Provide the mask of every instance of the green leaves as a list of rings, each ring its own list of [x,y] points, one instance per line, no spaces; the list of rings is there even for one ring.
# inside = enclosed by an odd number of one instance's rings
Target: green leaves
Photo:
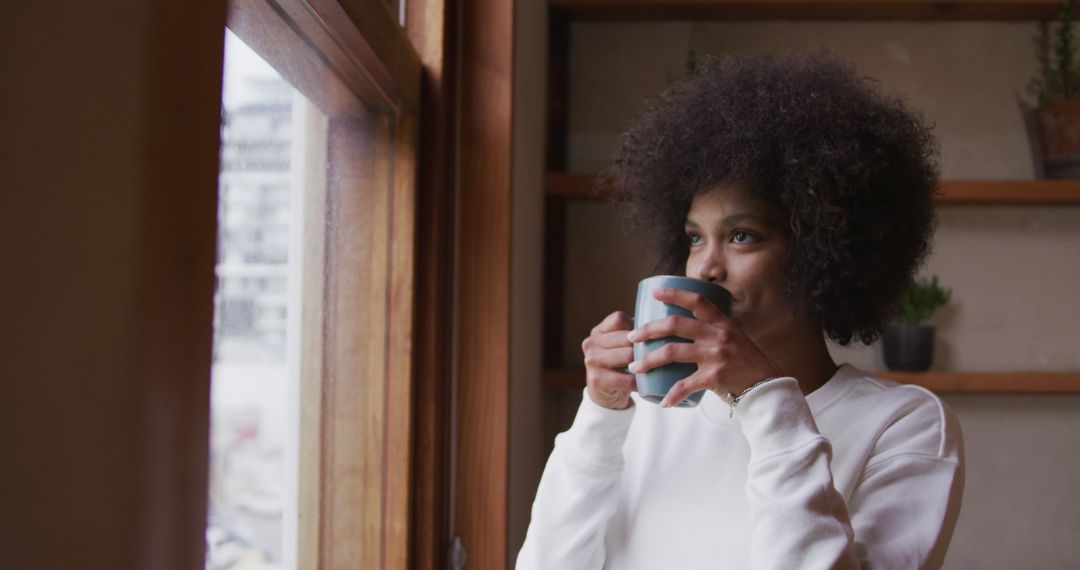
[[[696,73],[698,61],[698,57],[695,51],[692,49],[687,53],[686,68],[686,73],[687,77],[692,76]]]
[[[1044,23],[1041,27],[1041,36],[1038,42],[1041,76],[1032,79],[1028,87],[1036,97],[1040,105],[1080,97],[1080,67],[1076,63],[1076,44],[1074,30],[1071,22],[1074,0],[1063,0],[1059,13],[1059,23],[1054,38],[1054,43],[1051,55],[1048,26]],[[1050,61],[1052,55],[1054,61]]]
[[[930,279],[917,279],[912,282],[900,298],[898,316],[900,321],[910,324],[919,324],[925,321],[938,309],[947,304],[951,296],[951,291],[940,286],[936,274]]]
[[[1077,85],[1077,71],[1074,67],[1073,63],[1075,52],[1075,45],[1073,29],[1071,23],[1071,16],[1073,0],[1064,0],[1061,7],[1060,14],[1061,25],[1059,26],[1055,51],[1057,58],[1059,87],[1064,98],[1069,99],[1074,95]]]

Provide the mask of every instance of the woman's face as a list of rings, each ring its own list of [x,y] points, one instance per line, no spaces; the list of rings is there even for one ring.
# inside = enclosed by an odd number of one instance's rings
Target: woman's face
[[[692,201],[685,225],[690,246],[685,275],[721,285],[732,293],[731,317],[759,347],[780,342],[804,324],[784,300],[784,287],[780,277],[780,263],[788,246],[787,234],[779,223],[774,209],[743,191],[726,185],[697,195]]]

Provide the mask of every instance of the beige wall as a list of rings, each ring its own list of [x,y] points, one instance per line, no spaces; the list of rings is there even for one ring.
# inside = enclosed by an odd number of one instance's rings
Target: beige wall
[[[202,563],[205,542],[208,400],[222,38],[226,4],[214,1],[182,6],[165,0],[108,0],[94,3],[4,3],[0,9],[0,69],[4,70],[0,101],[0,253],[0,471],[0,569],[50,569],[194,568]]]
[[[1019,23],[584,23],[572,29],[570,96],[570,170],[590,173],[607,166],[616,138],[646,96],[682,75],[690,48],[700,54],[756,52],[784,47],[826,45],[854,60],[864,73],[881,81],[884,89],[899,94],[937,124],[944,178],[1029,179],[1037,175],[1023,107],[1030,100],[1025,89],[1035,70],[1035,24]],[[1080,370],[1080,305],[1074,298],[1080,287],[1080,207],[942,207],[934,251],[926,268],[954,290],[954,303],[935,317],[939,338],[935,368],[954,370]],[[954,395],[946,398],[960,416],[967,437],[968,491],[948,563],[949,568],[1077,567],[1080,563],[1080,494],[1074,487],[1080,475],[1080,455],[1073,444],[1080,435],[1080,396],[1032,397]],[[567,364],[580,365],[579,342],[597,321],[614,309],[632,310],[634,282],[650,269],[627,243],[606,204],[577,203],[568,212],[566,325],[564,355]],[[836,357],[869,369],[882,368],[879,348],[835,349]],[[563,422],[567,422],[580,395],[568,394]]]
[[[1080,500],[1076,482],[1080,479],[1080,455],[1077,451],[1077,441],[1080,434],[1080,395],[1010,397],[983,395],[949,395],[944,398],[959,416],[965,438],[967,475],[965,495],[958,524],[946,562],[946,569],[1080,569]]]
[[[139,170],[132,162],[138,154],[142,72],[138,47],[146,30],[139,9],[117,11],[101,29],[86,23],[102,20],[98,7],[87,5],[58,14],[20,12],[27,20],[0,18],[0,67],[6,71],[0,95],[0,170],[4,175],[0,197],[0,249],[4,262],[0,290],[3,307],[0,340],[3,368],[0,390],[4,521],[0,537],[0,566],[11,568],[60,568],[84,563],[86,568],[129,568],[132,558],[127,542],[134,533],[134,497],[126,490],[135,486],[134,412],[131,358],[135,264],[135,217]],[[51,20],[55,33],[49,34],[30,23],[39,18]]]

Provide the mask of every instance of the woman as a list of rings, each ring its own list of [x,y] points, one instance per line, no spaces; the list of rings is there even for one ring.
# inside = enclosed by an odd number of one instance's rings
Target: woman
[[[680,274],[717,283],[733,293],[730,316],[695,294],[676,290],[658,291],[657,298],[692,310],[696,319],[672,317],[634,329],[627,314],[613,312],[582,342],[588,387],[572,427],[558,436],[537,493],[528,534],[517,561],[518,569],[940,568],[958,515],[963,485],[962,438],[954,414],[928,390],[878,379],[849,365],[837,366],[826,349],[825,336],[842,344],[879,338],[901,293],[926,255],[935,223],[932,200],[938,176],[935,143],[927,127],[897,99],[879,94],[871,83],[826,50],[806,55],[727,57],[702,63],[693,75],[660,95],[624,136],[607,180],[623,193],[630,218],[656,245],[659,273]],[[675,385],[660,407],[636,398],[633,375],[671,362],[694,362],[699,371]],[[633,362],[632,343],[673,335],[689,339]],[[708,390],[697,408],[671,406],[697,390]]]

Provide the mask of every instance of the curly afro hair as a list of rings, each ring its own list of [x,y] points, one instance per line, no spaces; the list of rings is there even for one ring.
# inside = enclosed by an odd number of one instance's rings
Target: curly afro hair
[[[924,120],[907,108],[898,97],[879,94],[874,80],[860,76],[852,66],[825,48],[807,53],[787,52],[776,55],[705,57],[690,75],[649,102],[643,114],[623,134],[612,166],[601,176],[602,183],[616,190],[631,230],[648,238],[658,259],[656,272],[683,275],[690,246],[682,228],[693,196],[725,184],[741,188],[774,207],[787,226],[789,246],[781,265],[788,303],[819,325],[828,337],[845,346],[855,338],[867,344],[880,337],[894,312],[900,295],[927,254],[936,223],[933,202],[939,176],[937,144]]]

